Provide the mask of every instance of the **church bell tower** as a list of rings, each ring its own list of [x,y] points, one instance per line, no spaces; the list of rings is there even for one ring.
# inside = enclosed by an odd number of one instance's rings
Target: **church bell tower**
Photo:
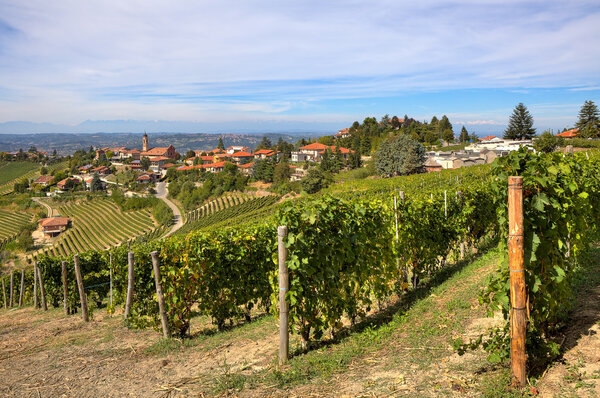
[[[147,152],[149,147],[148,137],[146,133],[147,132],[144,132],[143,141],[143,145],[142,150],[143,152]]]

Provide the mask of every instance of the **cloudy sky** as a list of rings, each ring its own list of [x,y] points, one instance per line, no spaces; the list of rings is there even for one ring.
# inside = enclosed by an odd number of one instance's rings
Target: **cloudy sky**
[[[465,124],[473,130],[500,131],[516,103],[523,102],[530,108],[539,129],[571,127],[583,102],[589,98],[600,104],[600,1],[533,1],[529,2],[468,0],[451,2],[421,1],[186,1],[0,0],[0,122],[21,121],[75,126],[87,120],[133,120],[141,126],[157,121],[174,121],[175,130],[204,123],[222,124],[230,129],[259,126],[289,130],[308,128],[325,130],[344,126],[368,116],[407,115],[422,120],[447,113],[454,125]],[[127,125],[113,122],[114,131],[127,130]]]

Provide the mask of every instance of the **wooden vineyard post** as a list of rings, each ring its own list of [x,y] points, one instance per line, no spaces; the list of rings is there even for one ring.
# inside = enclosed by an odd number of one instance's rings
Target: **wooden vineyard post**
[[[19,306],[20,308],[23,304],[24,297],[25,277],[25,271],[23,270],[21,270],[21,280],[19,294]]]
[[[37,264],[38,263],[34,262],[34,272],[33,277],[34,281],[33,292],[33,296],[34,308],[39,308],[38,298],[37,291],[38,282],[37,279],[38,279],[37,274]]]
[[[509,255],[510,285],[511,315],[510,321],[511,341],[511,367],[514,380],[522,388],[526,382],[526,354],[525,350],[527,314],[527,297],[525,280],[524,257],[523,203],[523,177],[508,177],[508,195],[509,229],[508,245]]]
[[[75,274],[77,282],[79,293],[82,312],[82,318],[84,322],[89,322],[87,303],[87,298],[84,291],[84,287],[80,268],[78,255],[76,254],[74,257],[74,262]]]
[[[279,355],[279,364],[283,365],[288,362],[289,348],[288,314],[289,310],[288,304],[286,298],[286,293],[288,292],[289,284],[288,268],[286,263],[287,257],[287,249],[284,244],[284,239],[288,234],[287,226],[278,226],[278,253],[279,275],[279,293],[280,315],[280,328]]]
[[[168,322],[166,313],[165,308],[164,300],[161,283],[161,277],[159,260],[157,251],[153,251],[151,254],[154,273],[158,304],[159,304],[159,309],[164,338],[169,338],[170,334]]]
[[[14,271],[11,271],[10,278],[10,282],[9,301],[9,306],[11,309],[14,305]]]
[[[39,281],[40,294],[41,302],[43,310],[46,311],[48,310],[45,293],[45,291],[42,274],[40,269],[38,268],[37,267],[38,283]]]
[[[4,309],[7,309],[7,303],[5,287],[4,277],[5,276],[1,275],[2,283],[3,302]]]
[[[130,311],[133,298],[134,282],[134,253],[130,251],[128,254],[128,283],[126,301],[124,316],[126,318],[128,318]]]
[[[109,283],[110,287],[109,302],[111,310],[112,312],[113,308],[113,278],[112,259],[112,252],[109,252],[109,276],[110,280]]]
[[[444,208],[445,218],[447,218],[447,192],[445,189],[444,194]]]
[[[61,266],[62,279],[63,289],[63,303],[65,315],[69,315],[68,300],[68,296],[67,275],[67,266],[66,261],[62,261]]]

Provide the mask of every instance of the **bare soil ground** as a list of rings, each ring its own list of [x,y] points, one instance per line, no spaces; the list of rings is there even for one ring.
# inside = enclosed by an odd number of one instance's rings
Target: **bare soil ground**
[[[243,368],[248,371],[268,365],[274,356],[277,345],[277,333],[275,321],[271,318],[257,321],[254,332],[250,330],[246,337],[236,338],[236,330],[193,340],[199,345],[179,348],[181,342],[170,342],[165,349],[159,333],[153,330],[130,330],[123,326],[121,316],[108,317],[102,310],[97,310],[91,323],[84,324],[77,315],[65,317],[60,308],[45,312],[29,308],[1,312],[0,318],[0,396],[23,397],[70,397],[177,396],[200,395],[204,389],[203,383],[210,382],[211,374],[223,373],[227,368],[236,371]],[[206,332],[205,325],[196,325],[195,333]]]
[[[596,286],[580,294],[575,308],[573,312],[572,319],[565,336],[563,346],[565,353],[546,373],[537,387],[541,397],[600,397],[600,286]]]

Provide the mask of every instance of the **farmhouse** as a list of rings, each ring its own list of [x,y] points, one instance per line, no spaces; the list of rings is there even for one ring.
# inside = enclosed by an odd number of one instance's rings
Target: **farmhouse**
[[[37,185],[45,187],[52,183],[54,180],[54,178],[55,177],[46,175],[47,176],[41,176],[34,181],[33,181],[32,185]]]
[[[349,133],[350,128],[346,128],[339,130],[338,133],[334,134],[334,138],[346,138],[351,136],[350,131]]]
[[[254,152],[254,159],[270,159],[274,158],[276,154],[274,150],[265,149],[261,149],[261,150]],[[277,152],[278,158],[281,152]]]
[[[155,183],[158,178],[159,177],[155,174],[151,172],[146,172],[148,173],[144,173],[138,176],[137,181],[139,183]]]
[[[239,145],[235,146],[231,146],[226,149],[226,153],[230,155],[232,155],[237,152],[243,151],[245,152],[252,153],[252,149],[248,147]]]
[[[574,138],[578,136],[579,136],[578,130],[580,130],[577,128],[576,128],[569,130],[555,135],[558,137],[567,138]]]
[[[58,189],[63,190],[69,187],[78,183],[79,183],[79,180],[75,178],[68,177],[58,182],[56,186],[57,186]]]
[[[239,165],[243,164],[248,163],[254,159],[254,155],[245,151],[238,151],[240,152],[236,152],[231,155],[232,159],[235,163]]]
[[[314,143],[298,148],[301,150],[297,151],[291,153],[291,160],[294,162],[310,161],[313,162],[320,162],[322,156],[324,152],[328,149],[333,153],[339,151],[343,158],[347,159],[350,153],[353,153],[354,151],[347,148],[335,146],[329,146],[319,143]]]
[[[38,221],[39,226],[42,233],[46,236],[54,237],[66,230],[70,222],[68,217],[55,217],[45,218]]]

